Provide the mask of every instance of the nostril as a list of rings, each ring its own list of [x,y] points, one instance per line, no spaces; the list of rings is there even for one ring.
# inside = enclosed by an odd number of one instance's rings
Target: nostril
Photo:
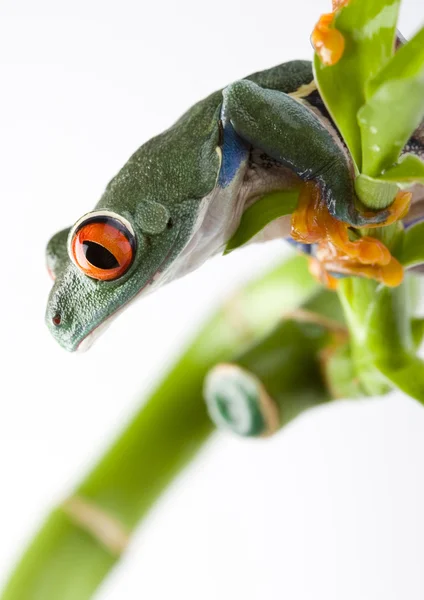
[[[52,321],[55,326],[59,326],[61,323],[61,315],[58,313],[57,313],[53,316]]]

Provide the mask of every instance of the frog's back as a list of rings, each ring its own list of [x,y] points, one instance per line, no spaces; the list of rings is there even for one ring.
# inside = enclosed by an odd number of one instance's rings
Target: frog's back
[[[144,144],[132,156],[117,175],[109,184],[97,207],[112,209],[119,204],[122,208],[131,212],[140,198],[158,201],[166,205],[172,202],[177,203],[189,198],[201,198],[208,194],[215,184],[219,167],[219,160],[216,148],[219,143],[219,128],[220,108],[223,99],[222,90],[218,90],[194,105],[175,122],[170,128]],[[290,93],[311,82],[313,78],[311,62],[297,60],[281,64],[274,67],[245,77],[262,87]]]
[[[259,85],[264,88],[272,89],[286,93],[292,93],[298,90],[302,85],[306,85],[313,81],[312,62],[304,60],[293,60],[276,66],[269,69],[251,74],[244,78]]]
[[[264,88],[271,89],[289,94],[297,91],[302,85],[307,85],[313,81],[313,77],[312,62],[304,60],[293,60],[262,71],[259,71],[242,78],[251,81]],[[197,103],[188,110],[174,125],[181,125],[194,115],[201,115],[208,120],[222,102],[222,89],[211,94]]]
[[[307,85],[313,81],[313,77],[312,62],[304,60],[293,60],[262,71],[256,72],[247,76],[242,78],[249,80],[264,88],[280,91],[288,94],[296,92],[302,85]],[[203,125],[203,121],[209,122],[210,118],[222,102],[222,89],[211,94],[194,105],[177,121],[173,127],[177,125],[183,128],[185,123],[190,120],[190,128],[193,129],[193,125],[198,119]]]

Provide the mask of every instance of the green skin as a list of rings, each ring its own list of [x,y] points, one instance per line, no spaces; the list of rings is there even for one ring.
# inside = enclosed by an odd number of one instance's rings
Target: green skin
[[[122,276],[112,281],[98,281],[84,274],[69,257],[67,247],[69,229],[60,232],[51,239],[47,248],[47,264],[55,282],[49,297],[46,319],[50,331],[61,346],[71,352],[88,346],[105,323],[132,300],[198,267],[210,257],[221,252],[237,228],[244,210],[264,194],[280,190],[297,189],[303,181],[315,181],[320,187],[323,199],[334,216],[355,226],[384,221],[387,212],[381,211],[365,218],[354,192],[352,164],[316,91],[301,93],[313,79],[311,62],[293,61],[250,76],[212,94],[192,107],[169,129],[141,146],[108,185],[94,210],[107,210],[128,221],[133,228],[137,244],[132,265]],[[288,231],[281,231],[277,237],[287,237]],[[60,325],[53,321],[60,314]]]

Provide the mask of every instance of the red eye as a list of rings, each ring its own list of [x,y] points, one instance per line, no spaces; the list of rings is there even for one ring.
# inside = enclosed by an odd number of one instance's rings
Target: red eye
[[[125,224],[116,218],[110,216],[94,215],[81,222],[76,228],[71,239],[70,251],[75,264],[87,275],[97,280],[112,280],[118,278],[127,271],[133,260],[135,249],[135,238],[133,234]]]

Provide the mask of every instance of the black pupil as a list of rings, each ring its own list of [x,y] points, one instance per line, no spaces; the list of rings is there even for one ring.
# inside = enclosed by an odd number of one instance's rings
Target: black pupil
[[[91,241],[83,241],[83,249],[87,260],[95,267],[106,270],[115,268],[119,267],[119,263],[113,254],[107,249],[103,246],[95,242]]]

